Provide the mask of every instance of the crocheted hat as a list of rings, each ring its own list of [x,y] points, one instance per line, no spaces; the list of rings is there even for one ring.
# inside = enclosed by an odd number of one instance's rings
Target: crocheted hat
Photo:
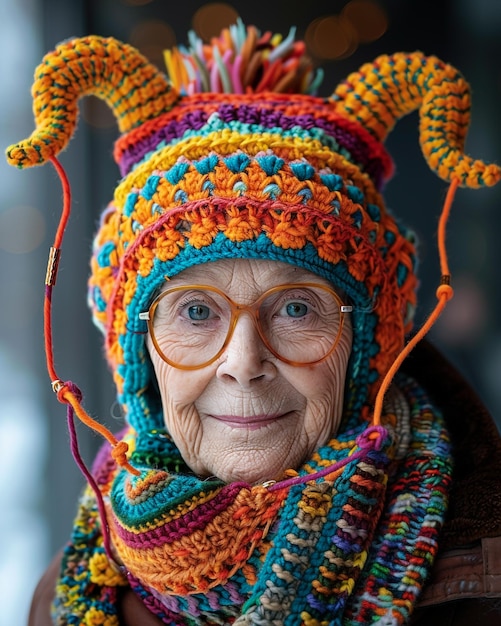
[[[284,261],[313,271],[344,291],[353,306],[354,339],[347,380],[346,411],[357,417],[363,406],[373,401],[381,378],[403,346],[405,333],[411,328],[415,297],[415,249],[413,237],[386,209],[380,190],[392,171],[392,163],[382,143],[398,119],[416,109],[420,110],[420,144],[429,166],[446,182],[457,177],[463,186],[474,187],[494,184],[501,177],[499,168],[473,160],[463,153],[470,103],[468,85],[455,68],[419,52],[382,56],[348,77],[327,99],[311,95],[320,82],[293,31],[284,39],[238,23],[206,46],[192,34],[189,48],[166,53],[170,81],[135,49],[112,38],[93,36],[67,41],[46,56],[36,71],[33,89],[36,129],[30,138],[8,149],[8,162],[21,168],[41,164],[65,148],[76,126],[78,97],[91,93],[105,99],[114,112],[121,134],[113,152],[123,177],[101,221],[93,249],[89,299],[95,321],[105,334],[107,356],[129,424],[141,432],[163,427],[160,402],[150,383],[152,375],[144,340],[145,322],[138,318],[163,282],[188,267],[224,258],[263,258]]]

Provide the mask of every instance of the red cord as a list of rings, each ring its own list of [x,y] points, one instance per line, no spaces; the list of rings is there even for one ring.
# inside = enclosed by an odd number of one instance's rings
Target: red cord
[[[112,447],[112,455],[116,462],[133,474],[140,475],[139,471],[130,464],[127,459],[128,445],[122,441],[118,441],[108,429],[88,415],[81,405],[79,398],[71,389],[69,385],[61,381],[56,372],[54,362],[52,332],[52,289],[56,282],[57,264],[65,229],[70,215],[71,201],[71,188],[66,174],[63,167],[55,157],[51,157],[51,161],[55,168],[61,181],[63,190],[63,209],[59,224],[49,258],[49,265],[47,272],[44,305],[44,330],[45,348],[47,369],[51,380],[52,387],[60,402],[71,405],[74,412],[83,423],[98,433],[108,441]]]

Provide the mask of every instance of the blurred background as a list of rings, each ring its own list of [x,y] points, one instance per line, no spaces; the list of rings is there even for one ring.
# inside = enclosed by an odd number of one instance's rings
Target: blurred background
[[[295,24],[316,63],[325,67],[322,95],[328,95],[340,79],[379,54],[418,49],[436,55],[456,66],[471,84],[473,97],[472,122],[466,150],[476,158],[501,162],[501,2],[497,0],[318,0],[308,2],[261,0],[221,3],[186,0],[0,0],[0,61],[1,65],[0,134],[2,147],[28,136],[33,126],[30,90],[34,70],[45,52],[64,39],[93,33],[113,36],[133,44],[163,69],[162,49],[187,42],[186,33],[192,28],[207,40],[239,17],[261,29],[285,34]],[[25,623],[32,590],[53,553],[67,540],[83,481],[70,455],[64,407],[58,403],[50,387],[44,362],[42,311],[46,258],[61,211],[61,187],[51,166],[20,172],[0,161],[0,320],[0,469],[4,477],[0,523],[0,626]],[[86,410],[115,431],[121,424],[110,376],[101,356],[101,338],[92,325],[86,305],[86,285],[90,248],[99,215],[111,197],[119,175],[111,156],[117,130],[111,114],[99,100],[89,98],[82,103],[79,130],[61,160],[70,178],[74,200],[54,296],[54,349],[56,368],[62,380],[73,380],[83,391]],[[473,384],[501,425],[501,185],[493,190],[458,191],[448,230],[448,243],[455,298],[433,331],[432,338]],[[434,304],[439,275],[435,232],[446,188],[426,166],[418,148],[418,114],[412,114],[398,123],[386,144],[396,163],[396,174],[384,193],[389,207],[417,232],[420,243],[420,302],[416,320],[421,323]],[[84,428],[78,428],[82,454],[89,462],[101,441]]]

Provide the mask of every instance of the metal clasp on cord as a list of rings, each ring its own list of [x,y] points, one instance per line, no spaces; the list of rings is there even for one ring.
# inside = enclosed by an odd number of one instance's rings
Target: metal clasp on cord
[[[49,255],[47,264],[47,268],[45,280],[45,286],[54,286],[56,282],[58,267],[61,253],[61,249],[56,247],[51,246],[49,251]]]

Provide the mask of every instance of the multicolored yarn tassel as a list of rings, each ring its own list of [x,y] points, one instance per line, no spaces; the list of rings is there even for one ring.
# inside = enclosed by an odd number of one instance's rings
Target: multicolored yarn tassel
[[[210,45],[205,43],[192,31],[188,32],[189,48],[181,47],[164,51],[165,61],[170,79],[177,91],[185,95],[204,92],[233,94],[270,92],[279,93],[315,93],[323,78],[323,72],[320,67],[314,71],[312,61],[305,55],[306,47],[303,41],[295,41],[296,28],[292,27],[287,37],[267,32],[261,35],[254,26],[245,27],[240,18],[235,25],[223,30],[220,36],[211,40]]]

